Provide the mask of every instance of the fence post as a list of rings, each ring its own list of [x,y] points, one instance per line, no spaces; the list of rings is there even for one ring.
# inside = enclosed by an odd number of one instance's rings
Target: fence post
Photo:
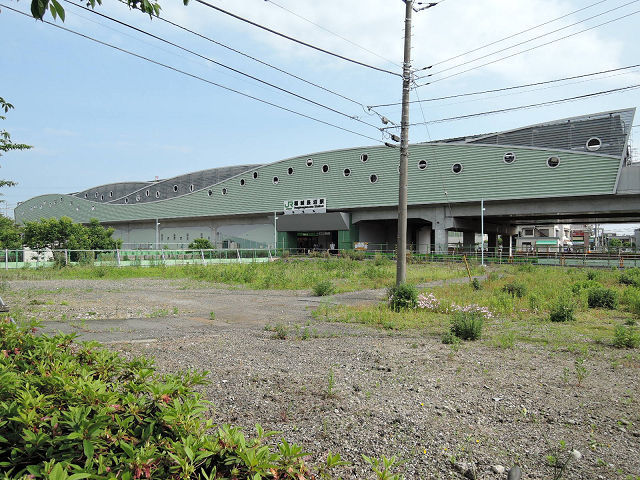
[[[116,256],[117,266],[119,267],[121,266],[120,259],[120,253],[119,249],[116,249]]]
[[[239,249],[236,249],[237,254],[237,258],[240,263],[241,261],[241,256],[239,252]]]
[[[65,266],[68,266],[68,251],[69,250],[65,249]]]
[[[202,248],[200,251],[201,254],[202,264],[205,265],[205,261],[204,252]]]

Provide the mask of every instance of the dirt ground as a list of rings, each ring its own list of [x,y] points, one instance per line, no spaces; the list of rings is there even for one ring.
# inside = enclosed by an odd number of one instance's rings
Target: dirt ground
[[[216,422],[240,425],[249,433],[257,423],[304,447],[312,464],[322,460],[328,451],[339,453],[354,465],[335,472],[343,478],[371,478],[361,456],[398,456],[399,470],[406,478],[443,479],[458,478],[507,479],[501,469],[520,464],[525,479],[554,479],[551,455],[561,463],[570,458],[563,479],[640,479],[640,356],[637,351],[623,351],[596,345],[588,353],[554,349],[545,345],[517,344],[511,349],[502,349],[483,341],[464,344],[457,350],[419,331],[388,332],[357,325],[326,323],[312,318],[311,311],[323,302],[356,304],[381,301],[384,291],[364,291],[319,298],[306,291],[257,291],[204,284],[185,280],[132,279],[89,281],[85,280],[11,281],[1,296],[12,307],[44,321],[45,331],[76,332],[80,340],[98,340],[128,356],[154,356],[159,372],[173,372],[190,368],[209,371],[211,383],[201,391],[216,406],[212,414]],[[287,328],[287,339],[277,339],[274,327]]]

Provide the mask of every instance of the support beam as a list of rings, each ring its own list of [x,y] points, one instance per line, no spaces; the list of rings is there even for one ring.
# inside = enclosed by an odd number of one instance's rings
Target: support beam
[[[447,253],[448,249],[448,231],[444,229],[440,229],[436,228],[435,231],[435,253]]]
[[[418,230],[417,240],[418,242],[417,249],[419,254],[426,254],[431,252],[431,228],[428,226],[424,226]]]

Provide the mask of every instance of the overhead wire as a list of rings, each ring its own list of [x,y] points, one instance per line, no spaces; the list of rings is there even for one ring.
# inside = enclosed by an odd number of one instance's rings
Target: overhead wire
[[[391,60],[343,36],[330,30],[319,24],[287,8],[279,4],[272,0],[263,0],[277,7],[302,20],[309,23],[322,30],[334,36],[379,58],[399,67],[403,67],[401,63]]]
[[[396,76],[402,77],[402,74],[371,65],[339,54],[322,48],[295,38],[265,26],[216,6],[204,0],[195,0],[196,2],[232,17],[266,31],[291,41],[315,50],[343,60],[352,63],[371,69]]]
[[[640,64],[633,65],[584,74],[537,82],[506,87],[458,94],[430,98],[419,100],[414,100],[409,102],[410,104],[431,102],[470,96],[474,96],[486,94],[513,90],[536,86],[544,85],[593,76],[620,71],[640,67]],[[401,105],[403,102],[395,102],[391,103],[372,105],[371,108],[388,107]]]
[[[580,34],[608,24],[627,18],[640,12],[640,9],[632,12],[585,29],[532,47],[485,63],[480,65],[433,80],[429,82],[417,85],[417,88],[435,83],[475,70],[498,62],[534,50]],[[633,0],[636,1],[640,1],[640,0]]]
[[[442,123],[457,120],[461,120],[497,114],[520,110],[564,103],[586,99],[615,93],[640,88],[640,84],[636,84],[623,87],[612,89],[571,97],[532,104],[506,108],[464,115],[433,120],[426,122],[430,124]],[[422,125],[422,122],[418,122],[408,125],[411,126]],[[392,129],[397,127],[383,127],[384,130]]]
[[[537,36],[520,42],[501,49],[461,63],[421,77],[416,78],[417,80],[435,75],[439,75],[444,72],[452,70],[500,53],[534,41],[580,24],[628,6],[632,4],[636,3],[640,0],[632,0],[624,4],[605,11],[584,19]]]
[[[176,43],[120,20],[87,7],[75,3],[69,0],[63,0],[67,3],[87,11],[138,32],[160,41],[226,69],[285,93],[312,104],[369,126],[379,130],[377,126],[360,119],[356,116],[352,115],[346,113],[289,90],[225,64],[180,45]]]
[[[277,71],[309,85],[313,86],[326,92],[355,104],[365,109],[365,105],[361,102],[335,91],[306,79],[253,56],[235,48],[225,44],[170,20],[164,17],[157,17],[157,20],[167,23],[173,26],[219,46]],[[123,4],[128,5],[126,0],[118,0]]]
[[[325,125],[369,139],[379,143],[384,143],[382,140],[345,128],[323,120],[258,97],[251,95],[191,73],[131,51],[125,49],[82,33],[43,19],[42,22],[49,25],[118,51],[186,76],[206,83],[239,95],[273,107]],[[33,17],[29,14],[4,4],[0,4],[0,6],[14,12],[29,18]]]
[[[415,71],[420,71],[429,69],[433,67],[467,55],[488,47],[502,42],[518,36],[541,27],[575,14],[588,9],[605,2],[609,0],[599,0],[599,1],[553,19],[534,26],[524,30],[508,36],[473,49],[429,65],[429,66],[418,69]]]

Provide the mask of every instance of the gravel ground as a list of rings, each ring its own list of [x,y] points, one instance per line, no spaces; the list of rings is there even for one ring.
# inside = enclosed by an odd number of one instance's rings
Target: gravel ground
[[[637,351],[626,352],[595,345],[588,354],[518,343],[513,349],[501,349],[484,342],[467,343],[456,350],[418,331],[387,332],[356,325],[331,324],[315,321],[309,312],[324,301],[354,304],[379,301],[384,291],[362,291],[320,299],[304,291],[255,291],[174,280],[137,279],[115,281],[13,281],[2,295],[6,302],[47,321],[45,329],[77,332],[81,339],[97,339],[128,356],[153,355],[160,372],[173,372],[189,368],[209,370],[211,383],[201,390],[216,407],[212,414],[217,423],[233,423],[250,431],[257,422],[267,429],[281,431],[286,440],[301,444],[315,463],[326,456],[327,451],[337,452],[354,465],[338,472],[344,478],[370,478],[360,456],[397,456],[402,462],[398,470],[408,478],[462,478],[507,479],[498,466],[521,465],[525,479],[554,479],[546,456],[556,453],[563,461],[574,448],[581,458],[570,463],[564,479],[640,479],[640,356]],[[288,339],[277,339],[265,326],[280,324],[289,326]],[[578,386],[575,359],[584,356],[585,377]],[[556,449],[561,442],[567,444],[563,451]]]

